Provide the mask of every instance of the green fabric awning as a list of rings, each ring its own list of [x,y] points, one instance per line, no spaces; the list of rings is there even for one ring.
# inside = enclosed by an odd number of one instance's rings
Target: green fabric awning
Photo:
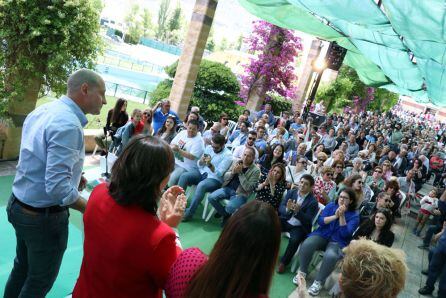
[[[329,41],[335,41],[348,50],[344,63],[354,68],[363,82],[369,86],[382,87],[401,94],[411,96],[416,100],[422,102],[430,102],[438,106],[446,106],[446,88],[445,67],[446,63],[445,20],[446,2],[440,0],[418,1],[383,0],[381,10],[373,0],[333,0],[329,1],[317,0],[239,0],[242,6],[256,16],[281,27],[301,31]]]

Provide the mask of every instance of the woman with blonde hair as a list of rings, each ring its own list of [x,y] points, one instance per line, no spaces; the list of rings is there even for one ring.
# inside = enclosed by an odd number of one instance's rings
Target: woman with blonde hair
[[[372,297],[393,298],[398,296],[405,284],[407,269],[404,252],[401,250],[393,249],[376,243],[370,240],[359,240],[352,241],[350,245],[343,250],[345,256],[342,263],[341,274],[339,281],[341,292],[341,297],[355,298]]]

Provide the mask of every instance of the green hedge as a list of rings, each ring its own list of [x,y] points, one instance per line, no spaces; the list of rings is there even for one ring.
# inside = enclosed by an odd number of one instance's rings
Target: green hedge
[[[195,85],[193,94],[191,101],[190,106],[199,106],[201,115],[208,121],[217,121],[222,112],[227,113],[231,119],[236,119],[244,109],[234,102],[241,99],[238,96],[240,88],[237,78],[228,67],[220,63],[207,60],[202,60]],[[170,78],[159,83],[155,89],[151,93],[151,105],[169,96],[176,70],[178,65],[178,61],[164,69]]]

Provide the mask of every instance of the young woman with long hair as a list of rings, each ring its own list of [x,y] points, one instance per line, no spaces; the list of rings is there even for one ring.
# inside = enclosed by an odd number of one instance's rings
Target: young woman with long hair
[[[393,222],[393,217],[392,213],[389,209],[385,208],[379,208],[375,214],[370,218],[364,221],[353,235],[353,239],[359,239],[364,238],[375,241],[376,243],[390,247],[391,247],[394,241],[394,233],[390,230]]]
[[[176,120],[174,116],[168,116],[165,121],[163,125],[158,131],[156,135],[165,141],[170,144],[176,135],[177,125],[175,120]]]
[[[265,154],[260,158],[259,163],[261,171],[262,174],[267,175],[272,166],[273,165],[277,163],[285,163],[284,160],[285,147],[281,144],[276,144],[275,143],[269,151],[269,152]]]
[[[286,189],[285,172],[285,167],[283,163],[274,163],[267,175],[262,175],[260,179],[259,184],[256,190],[256,200],[262,201],[271,204],[278,212],[278,209],[283,197],[283,195]]]
[[[213,297],[229,298],[236,297],[267,297],[270,287],[275,265],[278,255],[280,243],[280,223],[277,213],[269,204],[253,200],[242,207],[230,217],[208,258],[197,248],[186,249],[179,257],[171,269],[169,278],[166,284],[166,296],[170,298],[179,298],[186,297],[190,298]]]

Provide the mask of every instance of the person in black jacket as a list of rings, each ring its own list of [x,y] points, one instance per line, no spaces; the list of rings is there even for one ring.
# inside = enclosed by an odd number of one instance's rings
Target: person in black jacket
[[[364,238],[371,240],[379,244],[391,247],[394,241],[394,233],[390,229],[392,225],[393,220],[392,214],[390,210],[386,208],[381,208],[377,210],[374,216],[367,220],[363,222],[353,236],[353,239],[357,239]]]
[[[297,250],[300,244],[307,236],[311,232],[313,220],[318,211],[318,203],[313,194],[314,179],[311,175],[305,174],[300,179],[298,189],[295,189],[288,191],[279,208],[279,215],[281,220],[282,232],[290,232],[290,239],[285,252],[280,261],[277,271],[279,273],[283,273],[286,267],[290,262]]]

